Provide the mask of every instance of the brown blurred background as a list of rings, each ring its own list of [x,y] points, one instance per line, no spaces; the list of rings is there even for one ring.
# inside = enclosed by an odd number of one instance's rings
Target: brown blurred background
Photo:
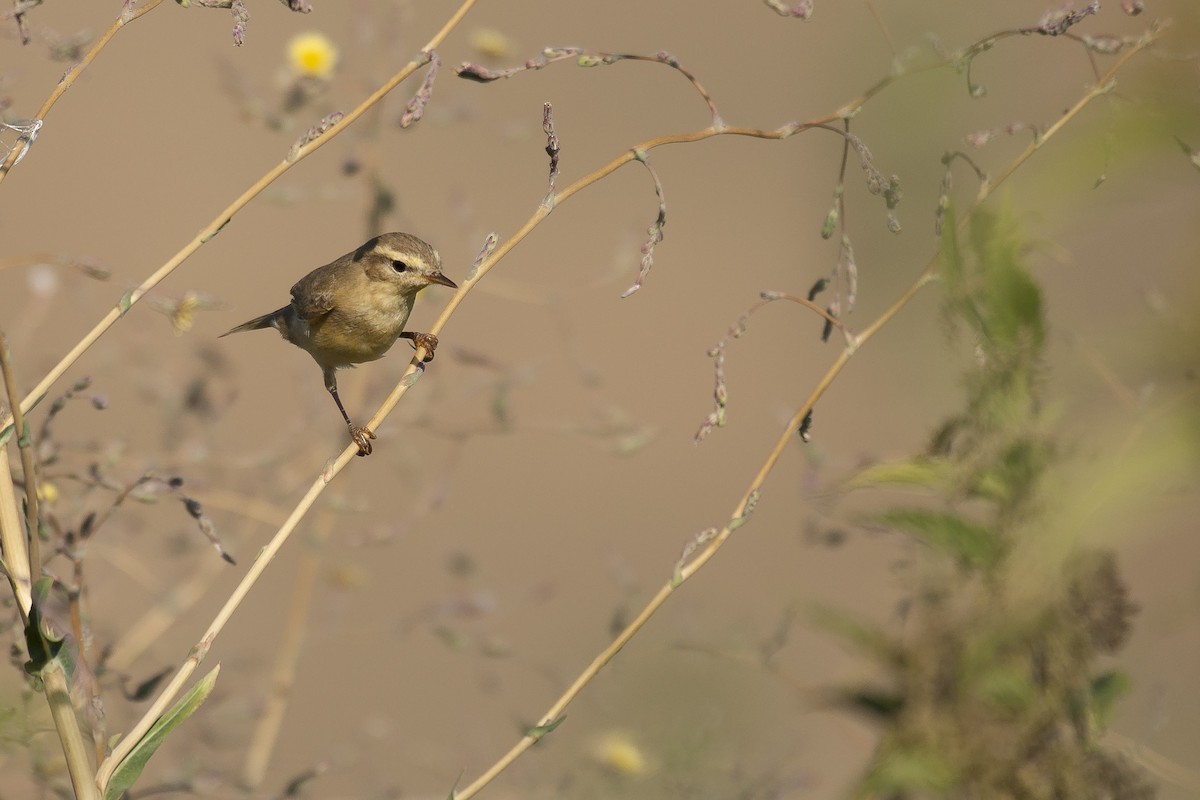
[[[194,777],[223,788],[238,775],[305,557],[319,553],[318,583],[287,717],[263,790],[265,797],[305,770],[322,769],[312,792],[327,797],[442,796],[499,757],[667,578],[688,537],[725,520],[793,411],[836,355],[811,313],[781,302],[758,314],[728,352],[729,424],[697,448],[691,437],[711,407],[713,367],[706,353],[766,288],[801,294],[837,260],[836,243],[817,236],[836,185],[841,140],[820,130],[779,142],[727,137],[650,153],[666,191],[668,222],[645,288],[624,300],[657,207],[649,174],[633,164],[561,206],[480,285],[445,329],[436,361],[380,431],[375,453],[340,476],[209,655],[224,668],[211,701],[155,758],[144,785]],[[586,70],[564,63],[485,86],[456,79],[450,68],[463,60],[508,67],[554,44],[644,54],[667,49],[700,78],[728,123],[769,128],[834,112],[892,69],[895,49],[931,58],[927,32],[951,50],[1042,16],[1044,3],[892,2],[818,2],[812,22],[782,19],[760,2],[481,3],[441,49],[443,64],[425,120],[403,132],[395,124],[417,80],[275,183],[103,338],[50,394],[87,374],[108,410],[73,403],[56,426],[64,451],[56,513],[67,522],[106,501],[65,474],[94,463],[124,482],[149,469],[183,477],[240,563],[219,569],[191,520],[171,502],[122,509],[88,552],[88,600],[97,647],[114,642],[171,587],[208,568],[210,588],[126,671],[134,682],[181,660],[280,519],[347,437],[310,357],[267,332],[216,341],[228,327],[282,305],[295,279],[383,230],[411,230],[439,247],[448,276],[461,280],[489,230],[507,237],[535,210],[547,188],[541,103],[552,102],[562,147],[562,187],[645,138],[705,127],[706,107],[676,71],[630,62]],[[793,616],[815,601],[895,624],[914,544],[850,524],[879,498],[829,495],[858,465],[919,450],[938,421],[962,403],[957,368],[969,354],[947,345],[932,286],[859,354],[817,408],[811,445],[796,444],[771,476],[755,517],[578,699],[565,723],[488,790],[496,797],[834,797],[848,785],[871,751],[873,728],[813,701],[819,689],[865,674],[852,652]],[[23,387],[31,387],[111,306],[284,155],[300,133],[330,111],[350,108],[413,55],[457,6],[442,1],[318,3],[310,16],[256,2],[243,48],[233,47],[229,12],[164,4],[120,33],[53,110],[35,145],[0,188],[0,316]],[[1126,398],[1182,391],[1195,340],[1178,332],[1195,312],[1200,177],[1171,136],[1200,147],[1196,63],[1142,57],[1121,76],[1117,94],[1094,105],[1026,165],[993,203],[1011,203],[1037,247],[1030,260],[1045,288],[1053,341],[1046,396],[1060,408],[1064,449],[1084,459],[1101,453],[1137,419]],[[964,77],[947,68],[905,79],[870,102],[853,124],[884,172],[902,177],[901,235],[891,235],[853,160],[847,174],[847,218],[862,276],[852,326],[863,327],[892,302],[932,255],[941,157],[973,130],[1052,121],[1090,85],[1090,63],[1077,43],[1033,37],[1009,39],[974,63],[988,97],[970,100]],[[1197,501],[1190,482],[1150,501],[1116,542],[1141,615],[1117,665],[1134,679],[1114,730],[1175,764],[1194,766],[1200,753]],[[36,42],[22,48],[10,20],[0,29],[0,89],[9,117],[31,116],[69,64],[50,60],[47,43],[106,28],[119,3],[49,3],[28,14]],[[319,30],[340,50],[335,74],[301,109],[285,114],[290,38]],[[1158,17],[1175,17],[1166,50],[1195,51],[1200,14],[1192,1],[1148,2],[1145,15],[1129,19],[1113,1],[1078,30],[1132,36]],[[341,375],[342,395],[356,418],[373,411],[408,363],[404,343],[385,359]],[[624,736],[646,759],[644,774],[610,774],[596,750],[605,735]],[[192,290],[212,303],[180,337],[152,304],[170,305]],[[1029,133],[1001,137],[972,156],[994,175],[1028,142]],[[448,295],[438,288],[421,295],[410,328],[424,330]],[[109,730],[125,730],[138,711],[108,691]],[[1162,780],[1161,798],[1198,796],[1189,774]],[[756,653],[782,627],[788,639],[768,671]],[[15,705],[20,679],[11,669],[0,675],[0,705]],[[380,190],[395,200],[374,231],[368,218]],[[29,770],[19,748],[2,767],[15,781]],[[958,168],[956,198],[965,206],[977,184]],[[67,262],[83,261],[112,273],[102,282]],[[1174,346],[1191,349],[1169,369],[1159,356]]]

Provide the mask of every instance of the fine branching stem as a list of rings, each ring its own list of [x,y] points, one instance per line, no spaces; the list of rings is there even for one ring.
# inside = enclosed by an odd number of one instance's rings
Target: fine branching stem
[[[163,0],[145,0],[142,5],[130,8],[130,3],[126,3],[120,15],[97,40],[80,61],[71,68],[58,83],[39,109],[34,119],[42,121],[61,96],[74,85],[79,76],[91,63],[121,28],[157,7]],[[23,147],[14,147],[0,165],[0,182],[2,182],[23,153]]]

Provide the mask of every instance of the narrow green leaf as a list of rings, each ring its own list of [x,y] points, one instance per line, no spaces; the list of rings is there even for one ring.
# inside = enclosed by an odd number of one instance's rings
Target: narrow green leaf
[[[916,747],[894,750],[880,756],[865,781],[867,789],[873,794],[882,796],[907,795],[918,791],[947,792],[955,785],[954,769],[935,753]]]
[[[1093,712],[1097,725],[1101,728],[1106,728],[1111,719],[1116,702],[1120,697],[1127,693],[1131,686],[1131,681],[1125,673],[1114,670],[1100,674],[1091,680],[1091,695]]]
[[[528,730],[525,735],[537,741],[538,741],[547,734],[555,730],[565,719],[565,714],[543,725],[536,726]]]
[[[904,708],[906,699],[902,693],[870,687],[840,690],[837,699],[838,704],[863,715],[870,719],[884,723],[891,723]]]
[[[131,307],[133,303],[133,289],[130,289],[123,294],[120,299],[118,305],[121,317],[123,317]]]
[[[987,568],[996,564],[1002,553],[1002,543],[998,536],[989,528],[969,522],[952,513],[922,509],[898,509],[881,515],[881,521],[888,525],[910,533],[935,548],[957,558],[965,564]]]
[[[982,694],[992,705],[1013,713],[1020,713],[1031,707],[1037,696],[1037,690],[1028,676],[1016,669],[993,664],[993,667],[980,676],[979,685]]]
[[[946,459],[922,457],[910,460],[883,463],[870,466],[857,473],[846,484],[846,489],[868,488],[883,485],[899,485],[914,486],[935,491],[950,485],[954,476],[954,466]]]
[[[219,663],[166,713],[159,719],[115,770],[105,790],[104,800],[119,800],[138,778],[149,760],[170,733],[196,711],[213,690],[220,667]]]
[[[24,633],[29,660],[23,665],[26,673],[30,675],[38,675],[51,660],[59,660],[69,681],[73,675],[74,661],[69,656],[69,650],[63,649],[64,637],[58,634],[47,624],[41,610],[46,604],[53,586],[53,579],[44,575],[33,584],[31,596],[31,606],[26,627]]]
[[[682,564],[677,563],[674,568],[671,581],[671,588],[676,589],[681,586],[684,580],[682,573]]]
[[[448,800],[455,800],[458,796],[458,785],[462,779],[462,773],[460,772],[453,785],[448,796]]]
[[[12,435],[14,427],[11,423],[0,430],[0,446],[4,445]],[[45,392],[37,397],[26,412],[28,413],[38,406],[46,397]]]

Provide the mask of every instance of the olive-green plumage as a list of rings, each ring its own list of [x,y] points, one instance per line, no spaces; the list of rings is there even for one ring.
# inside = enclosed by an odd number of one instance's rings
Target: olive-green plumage
[[[330,391],[362,455],[370,454],[372,431],[352,424],[337,394],[336,369],[381,358],[401,336],[428,350],[427,360],[432,359],[437,340],[433,335],[403,331],[417,294],[431,283],[457,288],[456,284],[442,273],[439,253],[423,240],[406,233],[387,233],[370,240],[354,251],[310,272],[291,288],[291,304],[230,329],[226,334],[271,327],[277,329],[285,340],[307,351],[322,369],[326,387]]]

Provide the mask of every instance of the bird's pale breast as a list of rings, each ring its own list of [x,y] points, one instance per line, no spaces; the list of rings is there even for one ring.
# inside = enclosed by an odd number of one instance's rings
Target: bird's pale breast
[[[322,367],[337,367],[377,360],[389,350],[402,332],[412,308],[414,297],[397,295],[393,292],[381,291],[359,296],[360,303],[351,308],[335,307],[327,314],[310,322],[296,319],[289,336],[295,343],[297,336],[310,343],[305,348]]]

